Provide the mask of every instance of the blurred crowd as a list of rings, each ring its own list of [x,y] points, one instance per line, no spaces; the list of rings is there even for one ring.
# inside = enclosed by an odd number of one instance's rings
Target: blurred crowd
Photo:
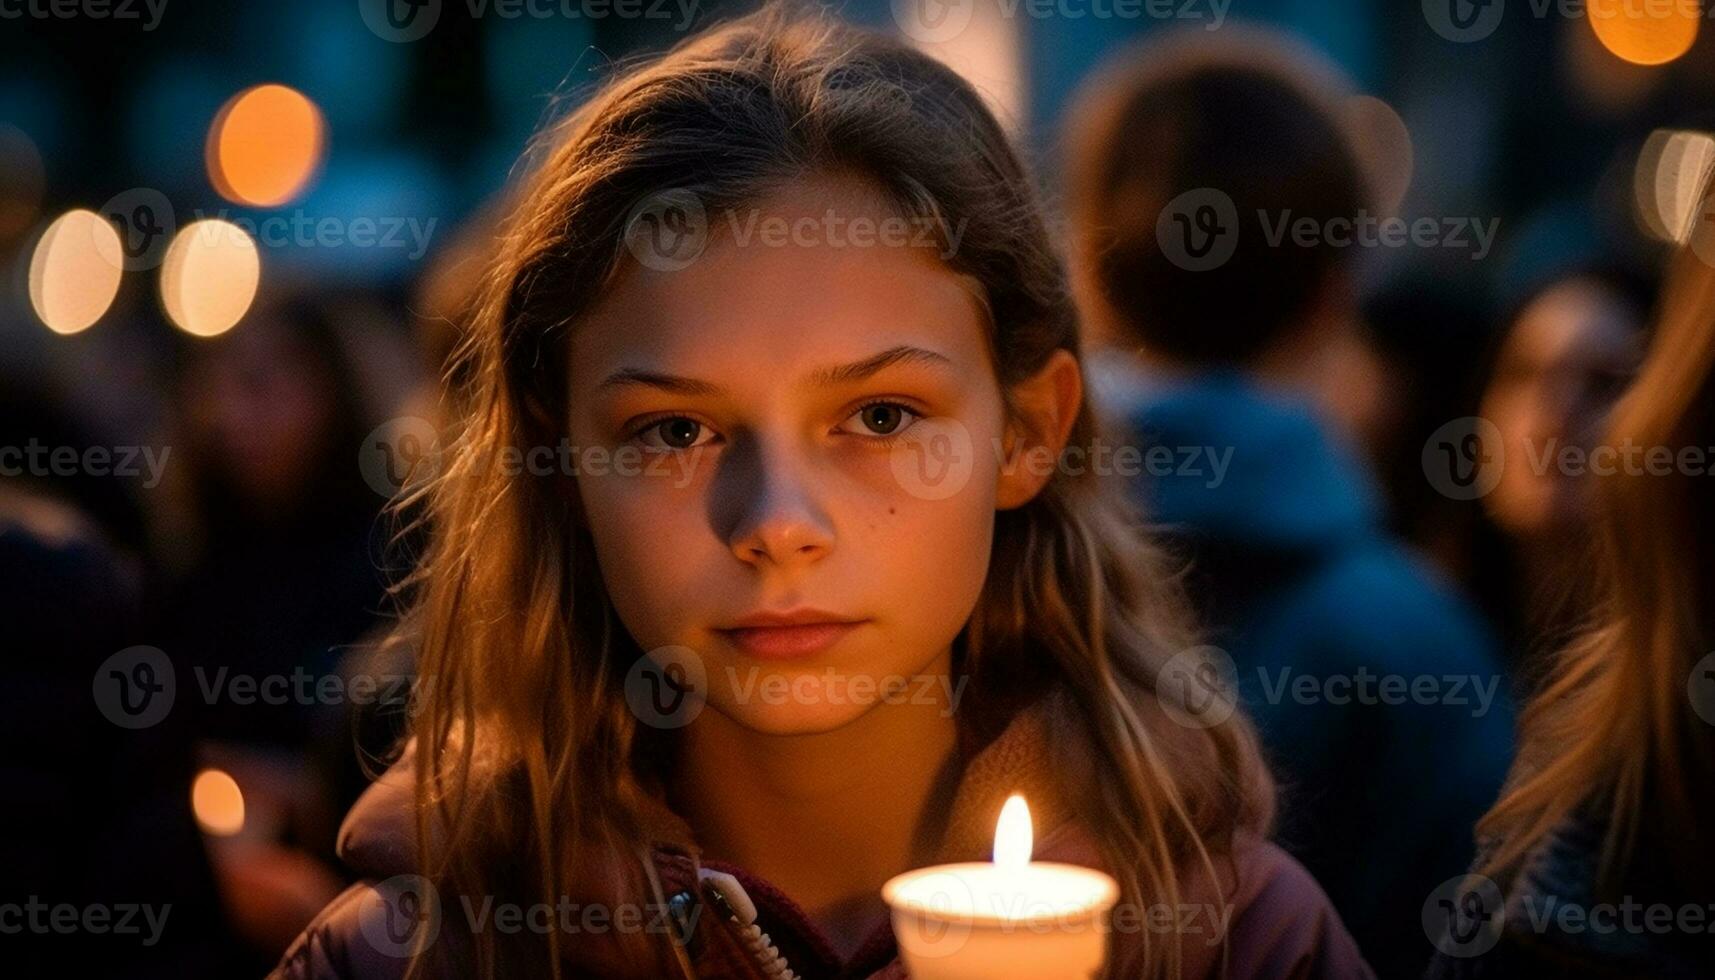
[[[1267,31],[1184,32],[1119,56],[1090,75],[1037,169],[1064,222],[1063,240],[1086,315],[1087,369],[1118,440],[1207,456],[1132,478],[1145,514],[1182,563],[1193,602],[1260,727],[1283,786],[1281,842],[1316,875],[1381,976],[1416,975],[1433,952],[1418,914],[1429,892],[1477,858],[1473,826],[1495,800],[1514,757],[1516,711],[1591,613],[1592,468],[1557,461],[1589,457],[1651,345],[1662,266],[1673,245],[1634,227],[1633,198],[1596,196],[1580,228],[1622,229],[1538,248],[1499,229],[1516,271],[1488,289],[1428,261],[1375,264],[1370,250],[1331,243],[1282,251],[1248,223],[1235,243],[1218,241],[1224,223],[1260,215],[1397,215],[1400,203],[1345,106],[1356,94],[1328,63]],[[335,854],[340,820],[389,752],[408,706],[410,652],[387,642],[420,541],[399,498],[456,399],[448,359],[497,232],[494,205],[439,230],[423,263],[401,279],[331,287],[312,274],[268,276],[234,328],[210,338],[175,330],[142,283],[127,281],[96,331],[51,337],[20,303],[4,306],[0,336],[40,335],[5,361],[0,380],[0,447],[17,448],[0,479],[0,607],[13,654],[0,723],[8,734],[8,886],[73,902],[170,901],[175,926],[145,958],[66,935],[50,956],[138,977],[258,975],[348,880]],[[1319,689],[1314,706],[1286,694],[1299,678],[1433,678],[1442,698],[1387,706]],[[142,689],[161,680],[151,650],[168,651],[177,701],[164,722],[127,729],[127,707],[90,698],[110,671]],[[39,225],[23,224],[0,239],[0,261],[28,265]],[[114,467],[56,466],[53,449],[109,448]],[[1209,246],[1234,250],[1200,267]]]

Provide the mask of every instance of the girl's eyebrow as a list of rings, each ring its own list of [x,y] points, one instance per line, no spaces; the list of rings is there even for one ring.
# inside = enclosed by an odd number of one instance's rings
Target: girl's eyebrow
[[[944,355],[929,349],[906,345],[899,345],[857,362],[818,370],[812,374],[811,380],[813,384],[828,385],[863,380],[893,365],[903,363],[927,363],[950,366],[951,360]]]
[[[924,348],[900,344],[859,361],[815,370],[810,377],[811,384],[830,385],[863,380],[893,365],[904,363],[923,363],[950,365],[952,361],[943,354]],[[598,387],[604,389],[632,386],[650,387],[678,394],[706,396],[722,393],[721,387],[708,381],[636,368],[621,368],[604,379]]]

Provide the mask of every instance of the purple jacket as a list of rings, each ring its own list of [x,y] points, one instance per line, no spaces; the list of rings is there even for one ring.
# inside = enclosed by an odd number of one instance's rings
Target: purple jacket
[[[633,926],[657,926],[680,941],[654,944],[673,951],[675,961],[645,964],[620,958],[594,938],[568,943],[567,976],[684,976],[716,980],[859,980],[905,980],[891,927],[880,926],[849,959],[842,961],[811,919],[788,895],[745,869],[699,858],[685,825],[663,807],[661,840],[646,850],[659,888],[658,916],[642,911]],[[409,754],[360,798],[340,830],[340,857],[364,878],[331,903],[290,947],[271,976],[277,980],[390,980],[404,975],[415,927],[429,930],[430,950],[456,962],[474,924],[492,911],[462,900],[439,903],[430,884],[416,874]],[[1374,976],[1319,886],[1294,860],[1270,843],[1252,838],[1217,860],[1219,886],[1202,875],[1187,875],[1173,932],[1155,931],[1155,941],[1179,935],[1186,977],[1364,979]],[[1026,794],[1038,834],[1033,858],[1109,870],[1091,834],[1072,813],[1067,786],[1081,765],[1064,747],[1075,743],[1040,706],[1021,712],[998,738],[970,757],[954,799],[936,863],[987,859],[1000,803],[1013,790]],[[1152,916],[1116,914],[1112,918],[1110,951],[1148,939]],[[1224,921],[1226,972],[1221,971]]]

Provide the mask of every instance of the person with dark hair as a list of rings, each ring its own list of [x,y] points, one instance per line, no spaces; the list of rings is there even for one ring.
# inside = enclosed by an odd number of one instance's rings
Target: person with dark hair
[[[1079,107],[1070,143],[1068,192],[1081,299],[1112,346],[1109,405],[1148,452],[1167,447],[1174,463],[1145,467],[1136,485],[1147,514],[1190,561],[1189,587],[1214,644],[1228,655],[1283,782],[1282,843],[1314,871],[1381,976],[1418,972],[1432,951],[1419,921],[1425,897],[1470,859],[1469,826],[1498,787],[1510,753],[1510,712],[1489,635],[1471,608],[1385,529],[1378,495],[1317,402],[1355,344],[1356,302],[1350,267],[1370,214],[1364,170],[1341,123],[1338,79],[1284,42],[1258,33],[1211,39],[1183,34],[1136,53],[1093,82]]]
[[[1481,534],[1481,507],[1471,501],[1451,498],[1425,478],[1421,451],[1434,433],[1451,420],[1477,415],[1486,374],[1472,352],[1492,348],[1497,327],[1489,295],[1471,283],[1414,270],[1385,282],[1366,296],[1361,317],[1367,348],[1374,352],[1381,390],[1386,392],[1360,433],[1387,504],[1391,526],[1400,537],[1461,583],[1473,582],[1472,553]],[[1481,591],[1472,584],[1473,597],[1482,604]]]

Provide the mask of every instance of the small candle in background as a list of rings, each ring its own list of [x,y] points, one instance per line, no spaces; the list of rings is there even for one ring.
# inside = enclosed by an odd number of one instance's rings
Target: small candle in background
[[[1014,794],[1004,805],[997,823],[993,861],[940,865],[900,875],[886,882],[881,893],[892,910],[894,929],[905,964],[914,980],[981,980],[1012,977],[1040,980],[1086,980],[1100,970],[1107,956],[1104,917],[1118,898],[1118,884],[1103,872],[1076,865],[1031,861],[1033,830],[1025,798]]]
[[[206,769],[197,775],[192,786],[192,807],[198,824],[204,832],[214,836],[226,837],[235,835],[243,829],[245,822],[245,806],[242,792],[236,781],[230,774],[218,769]]]

